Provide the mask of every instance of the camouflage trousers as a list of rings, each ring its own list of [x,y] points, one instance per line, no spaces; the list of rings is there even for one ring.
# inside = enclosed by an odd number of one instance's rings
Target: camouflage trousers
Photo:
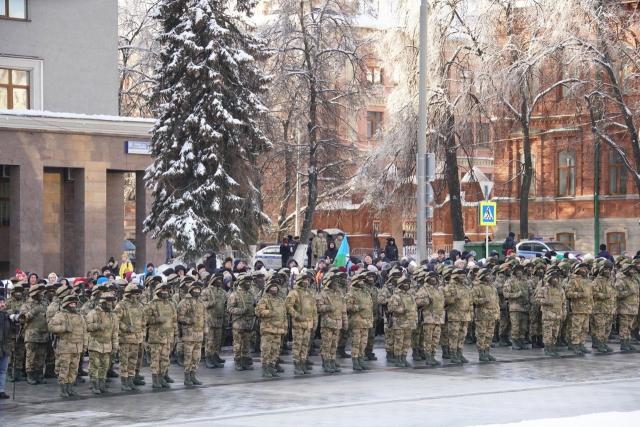
[[[492,340],[495,329],[496,321],[493,319],[476,319],[475,323],[476,325],[476,343],[478,350],[484,351],[489,350]]]
[[[46,342],[42,343],[30,342],[25,342],[26,356],[25,358],[26,370],[27,373],[32,372],[36,372],[38,373],[42,372],[45,363],[45,359],[47,351],[48,343]]]
[[[170,359],[171,345],[168,343],[149,343],[150,355],[150,367],[152,375],[164,375],[167,371],[169,367],[170,363]]]
[[[411,348],[414,349],[422,349],[424,345],[424,332],[422,327],[418,326],[413,330],[411,340]]]
[[[613,315],[609,314],[602,313],[592,314],[590,324],[592,337],[602,343],[607,343],[609,335],[611,331],[613,320]]]
[[[54,348],[53,347],[53,342],[51,339],[47,344],[47,353],[45,359],[45,368],[46,372],[55,372],[55,366],[56,352]]]
[[[584,344],[586,337],[588,333],[589,321],[589,314],[582,314],[572,313],[571,322],[571,342],[574,346],[577,345]]]
[[[510,312],[511,334],[511,339],[524,339],[528,330],[528,323],[529,317],[528,312]]]
[[[449,322],[444,322],[446,323],[441,324],[441,330],[439,344],[443,347],[448,347],[449,345],[448,323]]]
[[[560,333],[560,337],[564,338],[565,342],[567,343],[571,343],[572,341],[571,337],[572,313],[568,313],[565,318],[561,323]]]
[[[119,347],[120,375],[122,377],[127,377],[134,376],[136,370],[138,359],[140,346],[139,344],[121,343]]]
[[[245,357],[249,357],[250,348],[251,340],[251,330],[242,330],[232,329],[233,339],[233,344],[234,358],[237,359]]]
[[[312,329],[310,328],[303,328],[294,326],[293,329],[293,344],[292,342],[293,360],[296,362],[302,362],[307,360],[308,356],[310,340]]]
[[[219,354],[221,351],[223,336],[223,327],[209,327],[206,334],[205,341],[206,342],[205,349],[205,353],[206,357],[210,357],[215,354]]]
[[[451,352],[455,352],[463,349],[464,341],[466,336],[468,321],[449,321],[448,323],[449,347]]]
[[[353,358],[364,357],[365,353],[365,349],[367,344],[368,334],[369,328],[352,328],[352,337],[351,354]]]
[[[138,345],[138,356],[135,368],[135,372],[137,375],[141,368],[143,363],[144,355],[145,351],[146,351],[148,355],[150,353],[147,345],[143,343],[142,343]]]
[[[509,337],[511,330],[511,324],[509,312],[507,309],[500,309],[500,316],[498,328],[498,338],[502,340],[506,339]]]
[[[266,333],[262,333],[261,336],[260,346],[261,354],[261,361],[264,366],[268,364],[275,365],[277,362],[279,356],[281,343],[282,334]],[[324,340],[324,334],[323,337]]]
[[[365,355],[368,355],[373,353],[373,349],[375,340],[375,327],[368,329],[367,343],[365,347]]]
[[[341,329],[339,333],[338,345],[338,348],[342,348],[346,347],[348,341],[349,335],[349,329]]]
[[[79,362],[81,358],[81,353],[57,353],[55,367],[57,374],[59,384],[74,384],[76,380]]]
[[[558,318],[558,320],[542,320],[543,338],[543,342],[545,346],[554,346],[557,342],[561,326],[561,322]]]
[[[106,374],[111,362],[111,353],[102,353],[94,351],[89,351],[89,375],[91,379],[106,379]]]
[[[442,325],[438,324],[422,324],[423,334],[423,348],[425,353],[430,354],[434,354],[436,350],[440,340]]]
[[[394,336],[395,330],[387,324],[389,323],[385,321],[384,324],[384,333],[385,349],[388,354],[395,354],[394,351]]]
[[[532,305],[532,307],[529,313],[529,337],[538,336],[542,336],[542,324],[541,311],[540,306],[536,305]]]
[[[340,334],[341,330],[332,328],[327,328],[323,327],[321,330],[321,355],[323,360],[332,360],[336,358],[336,353]],[[353,348],[353,341],[352,346]]]
[[[184,371],[187,372],[192,372],[196,371],[200,362],[202,351],[202,341],[183,341],[183,351],[184,357],[183,361]]]
[[[10,354],[9,366],[12,367],[15,359],[15,365],[16,371],[20,371],[25,369],[25,358],[26,352],[25,343],[23,337],[19,337],[15,346],[14,351]]]
[[[394,329],[394,342],[393,346],[396,357],[400,356],[405,357],[408,351],[411,347],[411,339],[413,331],[412,329]]]
[[[631,332],[635,316],[634,315],[620,314],[619,317],[619,336],[621,340],[631,339]]]

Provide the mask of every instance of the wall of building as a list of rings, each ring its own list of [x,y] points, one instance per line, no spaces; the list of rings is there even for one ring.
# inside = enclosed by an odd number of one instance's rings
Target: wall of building
[[[118,115],[118,79],[117,22],[118,4],[117,0],[28,0],[28,21],[8,20],[0,20],[0,57],[16,56],[41,59],[43,64],[43,109],[47,111]]]

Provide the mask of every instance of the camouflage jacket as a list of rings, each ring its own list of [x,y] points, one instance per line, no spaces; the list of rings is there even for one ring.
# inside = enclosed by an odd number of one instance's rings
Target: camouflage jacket
[[[48,321],[54,317],[60,310],[61,312],[61,301],[57,296],[53,298],[53,299],[48,305],[46,313],[46,317]]]
[[[181,341],[186,342],[203,342],[204,338],[205,320],[205,306],[199,298],[195,298],[190,294],[188,293],[184,295],[177,308],[177,319],[180,330]]]
[[[44,302],[37,302],[30,298],[24,303],[20,309],[20,319],[23,325],[24,337],[24,342],[45,343],[49,341],[49,332],[47,324],[46,313],[47,307]]]
[[[489,283],[477,282],[471,291],[473,302],[475,306],[475,321],[497,320],[500,316],[500,311],[499,300],[496,287]]]
[[[527,281],[524,279],[518,279],[514,276],[506,281],[503,288],[503,294],[506,299],[508,299],[509,308],[509,312],[529,312],[529,287]]]
[[[564,316],[565,293],[563,287],[559,286],[552,286],[546,285],[541,288],[539,292],[539,299],[538,301],[541,306],[542,316],[542,320],[562,320]]]
[[[352,287],[346,296],[346,304],[349,317],[349,326],[352,328],[367,329],[373,327],[373,318],[371,294],[361,287]]]
[[[293,290],[288,295],[285,301],[286,308],[288,313],[291,317],[294,327],[312,328],[317,320],[317,310],[315,296],[311,290],[295,285]]]
[[[176,309],[172,301],[160,299],[157,295],[153,300],[145,306],[145,316],[148,326],[148,343],[153,344],[172,344],[178,332],[177,327],[177,314]]]
[[[73,313],[66,310],[59,310],[48,322],[49,331],[57,336],[56,352],[60,354],[82,354],[88,345],[88,336],[86,324],[82,315],[77,312]]]
[[[623,274],[618,274],[616,278],[616,286],[618,294],[618,314],[629,315],[634,316],[638,314],[639,295],[638,294],[639,291],[637,282],[634,279]]]
[[[388,304],[388,308],[394,317],[393,329],[414,330],[417,326],[417,305],[415,300],[409,291],[405,291],[401,289],[397,289],[389,300]]]
[[[450,321],[472,321],[472,299],[470,289],[463,284],[453,281],[451,281],[444,289],[444,294],[446,306],[447,320]]]
[[[324,288],[317,296],[317,310],[321,317],[321,327],[331,329],[348,329],[348,320],[345,297],[340,291],[336,289]]]
[[[117,352],[119,343],[118,338],[119,326],[117,316],[112,312],[107,312],[99,306],[89,312],[86,319],[87,331],[89,332],[88,351],[95,351],[101,353],[106,353]]]
[[[220,287],[214,286],[210,286],[202,290],[201,299],[207,312],[207,323],[208,327],[217,328],[223,327],[226,313],[227,297],[227,293]]]
[[[248,331],[252,329],[255,311],[253,295],[250,292],[238,287],[229,297],[227,306],[227,310],[232,317],[232,328],[235,330],[244,330]]]
[[[593,307],[593,303],[592,286],[589,280],[575,275],[569,281],[566,292],[566,298],[571,301],[571,313],[580,314],[591,314]]]
[[[141,303],[125,298],[117,304],[114,311],[119,323],[119,342],[127,344],[138,344],[143,343],[146,323],[145,318],[144,306]]]
[[[283,335],[287,330],[287,323],[286,308],[284,302],[280,297],[265,293],[256,305],[255,314],[260,320],[260,331],[262,334],[267,333]]]
[[[593,314],[608,314],[612,315],[616,313],[617,291],[611,278],[607,278],[602,276],[595,277],[593,284]]]
[[[445,303],[443,289],[437,286],[425,285],[416,293],[416,303],[423,311],[423,324],[444,324],[445,318]]]

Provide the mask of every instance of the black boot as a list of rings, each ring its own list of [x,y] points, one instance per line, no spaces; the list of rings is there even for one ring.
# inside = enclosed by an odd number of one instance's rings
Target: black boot
[[[155,389],[161,389],[163,388],[161,383],[160,380],[160,376],[155,374],[152,374],[152,388]]]
[[[358,362],[361,368],[365,371],[370,370],[370,368],[365,364],[364,359],[363,357],[359,357],[358,360]]]
[[[215,368],[217,367],[217,363],[214,361],[212,356],[208,356],[204,358],[205,363],[205,367],[211,369]]]
[[[163,377],[164,381],[168,383],[173,383],[175,382],[169,375],[166,371]]]
[[[269,368],[268,364],[263,363],[262,368],[262,377],[267,378],[273,378],[273,375]]]
[[[135,376],[133,378],[133,384],[137,386],[141,386],[146,385],[145,381],[144,380],[144,376],[140,375],[139,372],[136,372]]]
[[[345,351],[345,347],[338,347],[337,352],[337,357],[342,358],[351,358],[351,355]]]
[[[100,390],[103,394],[106,393],[107,393],[106,379],[101,379],[99,380],[98,381],[98,385],[100,389]]]
[[[366,357],[366,360],[371,361],[376,361],[377,359],[376,355],[372,352],[368,353],[367,353],[365,357]]]
[[[111,366],[107,372],[107,378],[118,378],[119,376],[117,372],[116,373],[112,366]]]
[[[224,364],[226,361],[226,359],[221,359],[218,353],[215,353],[214,356],[215,361],[220,364]]]
[[[303,375],[304,373],[300,362],[298,362],[294,361],[294,375]]]
[[[191,377],[190,372],[186,372],[185,370],[184,375],[184,385],[187,386],[192,386],[194,385],[191,379]]]
[[[91,389],[92,393],[97,395],[102,394],[102,391],[100,389],[98,380],[94,379],[91,379]]]
[[[74,387],[74,384],[67,384],[67,393],[72,397],[78,396],[78,394],[73,387]]]
[[[67,384],[60,384],[60,393],[59,395],[64,398],[69,398],[70,396],[67,390]]]
[[[442,359],[450,359],[450,351],[448,346],[442,346]]]
[[[363,372],[363,368],[360,366],[359,361],[357,358],[352,358],[352,368],[354,372]]]
[[[27,372],[27,378],[26,380],[29,385],[37,385],[38,383],[37,377],[35,373],[33,372]]]
[[[127,377],[121,377],[121,390],[127,392],[133,391],[129,385],[129,378]]]

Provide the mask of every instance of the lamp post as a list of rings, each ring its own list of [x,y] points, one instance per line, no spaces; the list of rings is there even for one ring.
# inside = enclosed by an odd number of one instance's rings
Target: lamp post
[[[426,225],[427,209],[426,152],[426,129],[427,119],[426,115],[427,63],[427,51],[426,53],[428,0],[421,0],[420,10],[419,53],[419,97],[417,147],[416,170],[416,184],[417,188],[416,197],[416,257],[418,262],[427,258]]]

